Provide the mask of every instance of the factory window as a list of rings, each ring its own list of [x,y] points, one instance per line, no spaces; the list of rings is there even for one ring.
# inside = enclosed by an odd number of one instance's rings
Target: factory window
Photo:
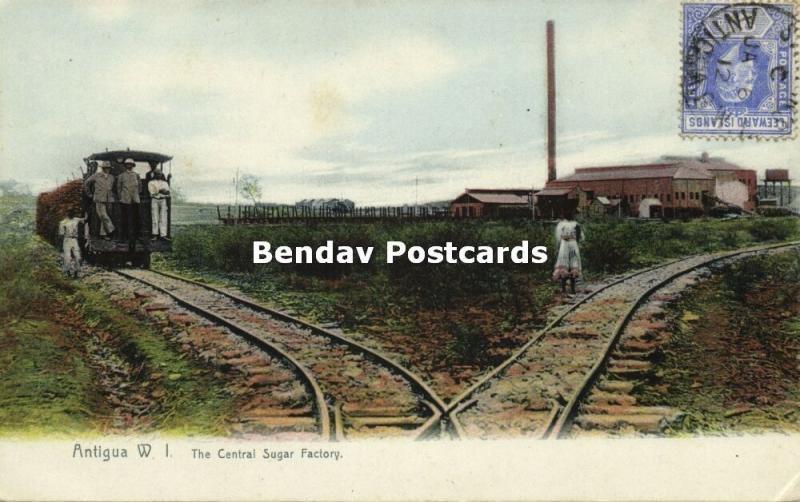
[[[667,202],[671,202],[671,194],[666,194],[666,200]]]
[[[679,192],[675,192],[675,199],[676,201],[679,200]]]
[[[693,192],[689,192],[689,199],[692,200],[693,198]]]
[[[686,193],[684,192],[680,192],[681,196],[681,199],[684,200],[686,199]]]
[[[700,198],[700,194],[699,192],[695,192],[695,200],[699,200]]]

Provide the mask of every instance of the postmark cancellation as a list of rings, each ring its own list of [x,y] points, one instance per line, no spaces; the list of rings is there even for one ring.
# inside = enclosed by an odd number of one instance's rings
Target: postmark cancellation
[[[688,137],[763,138],[784,139],[794,137],[797,69],[796,38],[796,24],[798,5],[790,1],[780,3],[758,2],[745,3],[689,2],[682,4],[682,72],[681,95],[681,134]]]

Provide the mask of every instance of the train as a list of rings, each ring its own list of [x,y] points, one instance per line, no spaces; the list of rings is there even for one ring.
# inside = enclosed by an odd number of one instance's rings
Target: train
[[[166,198],[167,212],[167,238],[157,238],[152,234],[151,199],[145,181],[147,172],[153,170],[161,172],[171,182],[171,156],[160,153],[132,150],[127,149],[94,153],[83,159],[86,167],[80,178],[69,181],[50,191],[41,193],[37,198],[36,219],[37,234],[54,245],[58,244],[58,224],[72,210],[82,218],[84,222],[78,240],[84,260],[94,264],[113,267],[126,266],[149,268],[152,252],[170,252],[172,248],[172,205],[170,196]],[[95,205],[85,187],[86,181],[104,165],[110,165],[110,172],[115,178],[124,171],[126,162],[134,162],[133,170],[140,176],[141,184],[139,211],[139,233],[126,240],[115,234],[110,237],[101,236],[100,221]],[[122,223],[122,210],[115,189],[107,206],[107,212],[114,226],[119,229]],[[165,173],[165,167],[170,171]]]

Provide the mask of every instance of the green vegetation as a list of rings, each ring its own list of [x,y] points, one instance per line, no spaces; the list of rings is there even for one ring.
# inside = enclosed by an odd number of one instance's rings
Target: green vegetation
[[[390,265],[385,263],[385,243],[389,240],[399,240],[411,245],[429,246],[449,241],[457,245],[513,246],[523,239],[535,244],[552,242],[551,232],[542,224],[525,222],[515,224],[463,222],[408,224],[348,224],[319,226],[219,227],[197,226],[183,229],[174,240],[172,263],[178,267],[232,274],[248,274],[240,277],[255,288],[266,288],[270,293],[282,289],[293,291],[318,291],[322,294],[345,293],[329,307],[335,311],[341,300],[364,306],[383,317],[389,305],[403,305],[413,308],[441,309],[461,304],[464,299],[491,295],[493,301],[521,313],[523,308],[530,307],[529,300],[522,299],[532,283],[546,283],[550,273],[549,267],[542,265],[522,265],[510,263],[491,265],[467,264],[413,264],[404,259]],[[375,254],[369,264],[275,264],[255,265],[252,261],[252,244],[253,240],[268,240],[275,245],[302,246],[319,246],[330,240],[342,245],[375,247]]]
[[[587,224],[587,238],[582,248],[586,268],[591,272],[621,272],[632,268],[651,265],[670,258],[755,245],[763,242],[788,240],[800,238],[800,225],[797,217],[781,218],[746,218],[727,220],[716,220],[702,219],[686,221],[675,220],[667,222],[595,222]]]
[[[0,326],[0,435],[75,434],[94,434],[116,430],[132,430],[212,434],[222,432],[223,421],[233,412],[232,398],[211,370],[191,359],[165,339],[158,329],[115,308],[103,293],[64,278],[52,247],[33,235],[33,197],[0,197]],[[130,407],[121,412],[119,401],[141,404],[141,408]]]
[[[212,225],[218,222],[218,217],[216,205],[207,204],[182,202],[173,198],[172,205],[172,227],[199,224],[208,225]]]
[[[523,240],[553,248],[551,226],[532,222],[476,222],[464,221],[413,224],[349,224],[310,226],[297,225],[224,227],[196,226],[183,229],[176,236],[171,264],[177,267],[227,274],[247,274],[247,282],[265,283],[255,289],[275,284],[279,289],[328,292],[344,291],[362,308],[365,302],[378,309],[382,303],[405,303],[416,308],[444,308],[464,304],[465,299],[490,296],[493,302],[518,312],[527,307],[519,298],[530,292],[531,285],[546,283],[550,275],[552,261],[546,265],[413,264],[404,260],[391,265],[384,263],[385,241],[398,240],[411,245],[429,246],[450,241],[456,245],[479,244],[493,246],[514,245]],[[800,237],[797,218],[704,220],[660,222],[613,221],[585,223],[587,237],[581,246],[586,274],[595,276],[654,264],[667,259],[699,253],[735,248],[772,240],[786,240]],[[368,265],[312,264],[252,264],[252,244],[253,240],[269,240],[273,245],[302,246],[319,246],[330,240],[342,245],[375,247],[376,254]]]
[[[527,221],[482,222],[460,221],[456,222],[248,226],[189,226],[181,228],[174,239],[173,254],[156,261],[153,266],[168,268],[202,280],[218,281],[238,288],[264,302],[314,321],[336,323],[354,337],[387,351],[423,375],[447,374],[441,380],[452,389],[450,378],[464,380],[503,360],[544,323],[549,308],[560,300],[551,279],[552,261],[543,265],[413,264],[403,261],[389,265],[384,262],[385,243],[389,240],[403,241],[408,245],[441,245],[448,241],[458,245],[514,246],[522,240],[553,249],[553,225]],[[799,236],[796,218],[703,220],[665,222],[615,221],[585,222],[586,240],[581,244],[586,280],[600,279],[604,274],[623,272],[686,255],[747,246],[773,239],[791,239]],[[300,265],[252,264],[252,244],[254,240],[269,240],[273,245],[318,246],[332,239],[337,245],[374,246],[376,254],[369,265],[304,264]],[[446,396],[447,390],[436,388]]]
[[[668,317],[674,325],[672,339],[664,348],[664,359],[659,363],[656,382],[652,385],[638,387],[637,396],[642,404],[672,406],[685,412],[685,417],[668,432],[675,435],[690,433],[719,434],[766,431],[800,431],[800,368],[797,364],[800,353],[800,254],[795,250],[740,261],[724,268],[720,273],[689,290],[669,308]]]
[[[161,388],[155,392],[157,398],[147,416],[147,430],[186,434],[219,434],[225,432],[224,420],[234,413],[233,396],[214,378],[212,370],[199,364],[193,359],[187,358],[158,331],[141,320],[121,312],[106,300],[106,296],[101,292],[80,288],[72,297],[73,307],[83,321],[90,326],[107,326],[108,337],[104,337],[104,343],[114,347],[116,351],[134,370],[134,384],[147,387],[151,384]],[[138,389],[148,395],[154,394],[146,389]]]

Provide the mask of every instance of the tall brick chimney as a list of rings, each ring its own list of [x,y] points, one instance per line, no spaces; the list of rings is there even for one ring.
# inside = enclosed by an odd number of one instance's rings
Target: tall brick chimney
[[[557,179],[556,168],[556,101],[555,78],[554,29],[554,24],[552,20],[546,22],[546,48],[547,70],[547,146],[548,182]]]

